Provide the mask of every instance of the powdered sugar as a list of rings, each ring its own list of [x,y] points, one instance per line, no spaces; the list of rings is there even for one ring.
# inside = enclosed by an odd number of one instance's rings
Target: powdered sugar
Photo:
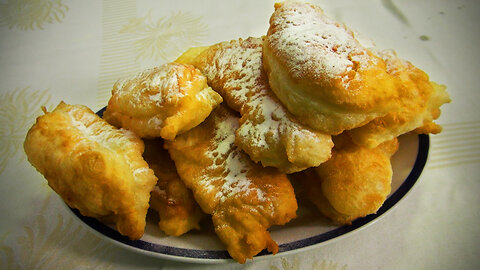
[[[253,109],[247,113],[256,114],[248,118],[239,128],[237,132],[241,137],[248,139],[251,144],[257,147],[267,149],[271,142],[280,140],[280,133],[282,128],[286,127],[284,123],[290,121],[286,118],[286,114],[282,107],[271,99],[266,96],[259,96],[247,104]],[[257,121],[250,120],[252,118]],[[268,136],[269,141],[266,140]]]
[[[163,121],[161,116],[159,115],[155,115],[157,116],[151,117],[148,121],[148,126],[156,127],[160,127],[162,126],[164,121]]]
[[[312,132],[300,124],[292,120],[288,112],[269,88],[267,77],[263,69],[262,52],[263,38],[249,38],[245,40],[240,40],[223,43],[210,62],[203,68],[207,77],[222,95],[229,105],[242,114],[243,121],[236,132],[239,137],[236,143],[256,161],[260,161],[266,166],[276,166],[275,160],[279,160],[279,156],[272,158],[270,156],[273,149],[285,148],[287,143],[294,144],[289,138],[293,138],[303,141],[325,141],[325,136]],[[294,132],[295,136],[286,137]]]
[[[114,86],[113,91],[114,95],[113,96],[120,100],[126,101],[128,105],[127,109],[129,110],[137,108],[140,103],[143,106],[162,106],[162,103],[169,103],[182,97],[185,95],[185,88],[189,88],[188,81],[184,81],[188,84],[183,85],[179,82],[179,78],[183,78],[186,67],[176,63],[169,63],[161,66],[145,70],[131,77],[119,80]]]
[[[228,197],[233,196],[239,193],[249,193],[251,190],[251,181],[247,177],[247,170],[244,163],[241,159],[239,152],[231,152],[227,157],[225,161],[227,175],[223,177],[224,181],[221,188],[221,192],[216,193],[216,197],[220,199],[221,202],[225,201]]]
[[[86,138],[92,141],[100,143],[102,145],[110,140],[111,135],[109,133],[114,132],[113,127],[109,128],[99,121],[98,120],[96,115],[87,113],[83,111],[79,110],[75,108],[71,108],[68,112],[68,115],[73,126],[75,128]]]
[[[202,70],[210,81],[220,81],[225,80],[221,88],[217,89],[227,101],[235,110],[240,111],[242,106],[236,106],[233,104],[243,104],[247,103],[253,89],[258,83],[257,81],[262,71],[261,66],[262,51],[255,47],[243,46],[235,41],[233,41],[229,44],[224,44],[225,48],[217,52],[212,63],[205,66]],[[250,38],[247,43],[254,40]]]
[[[86,143],[89,144],[93,142],[98,144],[98,149],[107,149],[117,154],[123,154],[126,164],[133,174],[135,180],[139,179],[139,175],[152,173],[148,167],[142,167],[141,164],[130,162],[129,153],[129,148],[134,144],[134,140],[139,140],[133,132],[123,129],[117,129],[107,123],[92,112],[91,113],[74,106],[70,106],[66,112],[73,127],[80,132],[81,136]]]
[[[235,135],[235,131],[238,126],[238,121],[233,117],[224,119],[223,121],[217,121],[215,127],[216,128],[215,133],[213,140],[215,143],[214,151],[206,154],[213,160],[215,164],[218,158],[219,159],[228,154],[234,147]]]
[[[141,174],[146,173],[150,171],[150,169],[146,167],[141,167],[136,169],[135,169],[133,173],[134,176],[138,176],[136,175]]]
[[[215,171],[219,168],[225,168],[220,176],[216,177],[207,176],[200,181],[209,192],[214,189],[213,184],[222,183],[216,194],[216,199],[223,203],[227,198],[241,194],[247,195],[254,190],[259,200],[266,200],[263,191],[253,185],[247,174],[252,164],[248,157],[236,147],[234,143],[235,139],[235,131],[238,127],[238,119],[232,115],[231,117],[216,119],[215,134],[211,141],[214,142],[212,151],[205,153],[212,160],[212,164],[205,171]]]
[[[299,78],[307,74],[317,79],[324,77],[328,79],[336,78],[346,74],[351,70],[355,70],[365,62],[369,60],[366,49],[355,39],[352,32],[348,30],[342,25],[336,22],[324,15],[322,10],[307,4],[287,1],[283,3],[281,7],[276,10],[270,21],[270,28],[267,40],[269,47],[273,49],[280,57],[285,60],[289,70],[295,78]]]
[[[399,68],[404,67],[411,67],[412,65],[411,63],[406,60],[402,59],[397,56],[395,51],[391,50],[380,50],[376,49],[375,52],[377,55],[383,59],[386,65],[386,71],[390,74],[395,75],[399,72],[401,72],[401,68],[399,71]]]
[[[266,136],[272,137],[276,136],[278,141],[278,127],[281,121],[288,121],[285,110],[270,94],[263,69],[262,58],[262,38],[250,38],[246,40],[233,41],[228,44],[224,44],[224,48],[218,51],[214,59],[214,65],[208,65],[204,68],[206,75],[210,81],[222,81],[225,83],[218,90],[222,94],[229,104],[233,104],[232,107],[243,114],[250,114],[255,119],[254,124],[250,121],[245,122],[240,128],[239,133],[243,136],[251,136],[251,140],[256,146],[263,147],[267,147]]]

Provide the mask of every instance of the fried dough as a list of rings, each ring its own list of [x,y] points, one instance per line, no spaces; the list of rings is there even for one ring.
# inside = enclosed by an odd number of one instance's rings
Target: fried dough
[[[427,74],[410,63],[397,57],[393,51],[384,51],[379,53],[387,65],[387,72],[395,76],[397,81],[399,97],[398,101],[401,105],[400,111],[389,113],[385,116],[374,119],[365,125],[348,132],[355,143],[373,148],[384,142],[392,139],[408,132],[413,131],[426,134],[431,133],[435,134],[441,132],[441,127],[432,121],[436,119],[440,116],[440,106],[451,101],[445,87],[429,80],[429,78]]]
[[[307,196],[323,214],[338,224],[350,224],[353,220],[376,212],[383,204],[391,190],[392,170],[390,158],[398,150],[398,139],[394,139],[383,143],[375,148],[368,148],[354,144],[346,134],[334,137],[335,146],[332,152],[332,158],[318,167],[296,174],[294,178],[301,181]]]
[[[111,124],[131,130],[143,138],[150,138],[161,137],[168,140],[174,139],[176,135],[194,127],[203,121],[210,113],[213,108],[222,102],[221,96],[211,89],[207,84],[206,78],[194,66],[175,63],[168,63],[161,66],[146,70],[132,77],[120,80],[113,86],[112,94],[103,117]]]
[[[273,225],[283,225],[296,215],[297,204],[292,186],[285,174],[272,167],[264,168],[254,162],[234,144],[235,136],[235,131],[238,127],[238,118],[232,111],[221,105],[214,110],[204,123],[176,137],[175,141],[167,141],[166,146],[184,183],[192,190],[195,198],[204,212],[212,215],[212,219],[216,233],[234,259],[241,263],[254,256],[265,248],[274,253],[278,252],[278,246],[266,230]]]
[[[201,70],[208,79],[209,85],[222,96],[229,106],[241,114],[240,125],[236,133],[236,144],[249,155],[252,160],[259,162],[264,166],[273,166],[287,173],[291,173],[303,170],[309,167],[314,167],[329,159],[333,145],[330,135],[323,134],[299,123],[285,108],[270,89],[266,75],[263,69],[262,56],[262,50],[263,38],[251,38],[219,43],[209,47],[194,48],[188,51],[175,61],[192,64]]]
[[[77,105],[69,105],[61,102],[55,110],[37,118],[36,122],[28,132],[24,144],[24,148],[29,161],[47,180],[49,185],[70,207],[78,209],[82,215],[96,218],[107,223],[113,223],[118,231],[132,239],[138,239],[143,235],[146,222],[146,216],[149,205],[150,193],[157,182],[157,178],[142,157],[144,146],[143,142],[131,132],[113,127],[98,116],[85,106]]]
[[[326,16],[320,8],[309,4],[290,1],[275,4],[275,10],[270,19],[270,24],[263,48],[263,54],[264,64],[272,90],[291,113],[297,117],[298,121],[326,134],[339,134],[343,131],[358,127],[377,117],[383,116],[392,111],[397,111],[399,106],[395,101],[397,97],[396,85],[393,78],[386,70],[385,62],[370,50],[362,46],[349,29]]]
[[[154,209],[158,214],[160,219],[158,224],[160,229],[167,235],[179,236],[193,229],[200,229],[199,223],[205,216],[205,215],[194,199],[192,192],[188,189],[180,178],[176,170],[175,165],[168,153],[163,147],[163,140],[159,139],[144,140],[145,146],[145,151],[143,156],[149,166],[154,172],[158,180],[156,185],[151,193],[150,208]]]

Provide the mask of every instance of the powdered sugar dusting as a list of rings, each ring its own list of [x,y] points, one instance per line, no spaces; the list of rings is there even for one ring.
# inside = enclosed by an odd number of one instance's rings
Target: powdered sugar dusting
[[[148,120],[148,126],[157,127],[161,127],[163,123],[163,120],[161,115],[157,115],[153,117]]]
[[[131,163],[128,155],[129,151],[125,150],[129,148],[134,142],[133,141],[137,139],[133,132],[123,129],[117,129],[107,123],[92,112],[91,113],[74,106],[70,106],[67,111],[67,115],[72,123],[73,128],[79,131],[82,137],[87,141],[97,143],[101,147],[118,154],[122,153],[124,156],[124,160],[133,174],[135,180],[139,179],[139,175],[151,172],[149,168],[140,166],[138,163]]]
[[[239,46],[234,41],[229,44],[225,44],[225,48],[217,52],[212,62],[204,66],[202,70],[210,82],[222,81],[227,78],[222,87],[226,91],[221,91],[221,89],[217,89],[227,101],[235,110],[240,111],[242,106],[235,106],[235,104],[245,104],[248,100],[252,86],[256,85],[256,79],[258,78],[261,71],[257,67],[261,65],[261,59],[262,51],[255,48],[251,48]]]
[[[120,100],[127,101],[128,105],[127,109],[135,109],[140,103],[143,106],[162,106],[163,103],[170,103],[184,96],[185,94],[185,89],[188,85],[182,86],[178,79],[185,76],[184,73],[187,67],[177,63],[169,63],[161,66],[145,70],[131,77],[122,79],[116,82],[112,91],[113,92],[113,96]]]
[[[93,114],[89,114],[77,109],[73,108],[68,111],[68,115],[72,124],[74,128],[81,132],[82,135],[90,140],[103,144],[107,142],[111,139],[111,133],[114,132],[112,128],[105,126],[102,122],[98,121],[97,116]]]
[[[216,51],[212,61],[209,61],[203,69],[207,77],[221,94],[230,106],[242,114],[242,122],[237,131],[237,142],[242,149],[248,152],[251,158],[256,161],[260,161],[266,166],[275,166],[279,164],[269,162],[277,162],[278,157],[270,158],[271,149],[286,148],[286,144],[293,144],[293,140],[316,142],[320,144],[327,140],[325,135],[312,132],[307,128],[295,121],[269,88],[268,80],[263,68],[262,54],[263,38],[249,38],[245,40],[238,40],[222,43],[220,49]],[[255,151],[248,151],[254,147]],[[294,134],[294,136],[287,135]]]
[[[145,173],[149,172],[150,169],[146,167],[141,167],[136,169],[135,169],[133,173],[135,177],[136,176],[139,174]]]
[[[214,151],[207,153],[207,156],[215,161],[214,163],[223,156],[227,155],[231,152],[234,147],[235,136],[234,132],[238,126],[238,121],[233,116],[222,121],[217,120],[215,127],[216,128],[215,133],[213,140],[215,143]]]
[[[351,70],[355,70],[369,60],[366,49],[354,38],[353,33],[342,25],[324,15],[321,9],[307,4],[287,1],[282,4],[271,17],[269,33],[267,40],[269,47],[276,51],[280,58],[285,59],[287,66],[294,77],[299,78],[303,76],[307,73],[317,79],[324,77],[328,79],[337,78],[348,73]]]
[[[391,50],[381,50],[375,49],[375,53],[384,60],[386,67],[387,74],[388,73],[393,75],[397,75],[398,72],[402,72],[398,69],[401,67],[408,67],[412,66],[412,64],[406,60],[402,59],[397,56],[395,51]]]
[[[289,120],[286,116],[286,114],[282,107],[267,96],[259,96],[248,104],[254,109],[248,112],[250,114],[254,114],[240,126],[237,132],[242,137],[248,139],[250,143],[257,147],[268,149],[271,142],[280,140],[280,134],[282,133],[282,129],[287,128]],[[252,118],[257,121],[253,121],[249,119]],[[268,137],[269,141],[266,141]]]
[[[263,71],[262,54],[262,38],[250,38],[246,40],[232,41],[217,53],[213,61],[214,65],[207,65],[204,69],[207,77],[211,81],[223,81],[222,89],[221,93],[229,104],[238,104],[235,109],[243,114],[249,114],[255,119],[255,123],[248,121],[242,124],[239,131],[242,136],[249,136],[252,142],[257,146],[267,148],[266,136],[278,141],[279,131],[279,127],[283,122],[288,121],[285,108],[273,97],[266,82],[266,76]]]
[[[249,158],[235,146],[235,131],[238,127],[238,119],[232,116],[231,117],[216,119],[215,134],[211,141],[214,142],[213,146],[213,150],[205,154],[213,161],[211,165],[205,169],[208,171],[215,171],[219,168],[224,168],[223,174],[215,179],[209,176],[201,180],[205,188],[210,191],[214,189],[212,183],[222,183],[216,194],[216,199],[223,203],[228,198],[239,194],[243,194],[247,195],[254,191],[260,201],[265,201],[265,195],[263,191],[256,187],[247,176],[251,164]]]

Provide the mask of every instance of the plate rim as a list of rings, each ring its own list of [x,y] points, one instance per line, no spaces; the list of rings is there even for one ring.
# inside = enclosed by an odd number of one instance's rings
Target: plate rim
[[[408,175],[396,191],[389,196],[375,214],[371,214],[353,221],[351,225],[344,225],[324,233],[310,237],[286,243],[280,244],[278,254],[286,255],[302,251],[329,243],[334,240],[338,240],[351,233],[356,232],[376,222],[395,206],[406,196],[418,180],[425,167],[428,157],[430,145],[430,139],[428,134],[418,134],[418,150],[416,158],[412,168]],[[175,247],[152,243],[142,240],[131,240],[109,227],[94,218],[81,215],[79,210],[68,207],[81,222],[85,224],[96,234],[108,239],[112,242],[118,244],[131,250],[144,254],[165,259],[177,261],[199,263],[218,263],[229,262],[233,260],[226,250],[210,250],[194,249]],[[263,250],[253,258],[259,260],[274,255],[266,250]],[[106,106],[96,113],[101,117],[106,108]]]

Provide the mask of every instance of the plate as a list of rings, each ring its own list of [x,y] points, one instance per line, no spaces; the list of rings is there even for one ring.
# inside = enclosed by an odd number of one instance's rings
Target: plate
[[[406,134],[399,137],[400,146],[398,151],[392,158],[393,177],[392,182],[392,192],[377,213],[356,220],[349,226],[338,226],[321,216],[317,210],[310,204],[299,200],[299,207],[296,218],[284,226],[274,226],[269,230],[273,239],[278,243],[279,247],[277,255],[286,255],[322,245],[349,235],[372,224],[403,199],[416,183],[426,163],[429,149],[429,135]],[[132,241],[121,235],[112,228],[101,223],[93,218],[83,216],[76,210],[70,208],[73,213],[96,234],[114,243],[133,251],[165,259],[187,262],[202,263],[221,263],[233,260],[215,235],[212,225],[207,222],[203,225],[201,231],[192,231],[180,237],[167,236],[158,229],[155,214],[150,212],[147,216],[147,224],[144,236],[139,240]],[[255,256],[254,260],[275,256],[265,250]],[[101,116],[105,108],[96,113]]]

